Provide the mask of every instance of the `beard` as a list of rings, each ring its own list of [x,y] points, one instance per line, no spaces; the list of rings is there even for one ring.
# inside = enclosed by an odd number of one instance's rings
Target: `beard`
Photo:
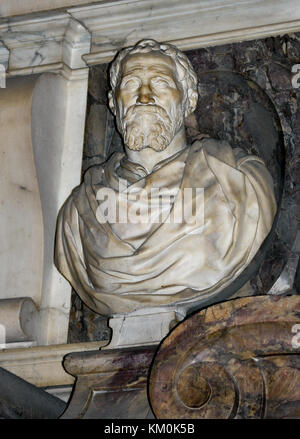
[[[180,127],[178,114],[173,118],[170,117],[164,108],[153,104],[145,105],[137,104],[130,107],[121,121],[118,117],[118,127],[124,138],[124,142],[127,147],[132,150],[139,151],[145,148],[149,147],[158,152],[163,151],[171,142],[174,137],[179,125]]]

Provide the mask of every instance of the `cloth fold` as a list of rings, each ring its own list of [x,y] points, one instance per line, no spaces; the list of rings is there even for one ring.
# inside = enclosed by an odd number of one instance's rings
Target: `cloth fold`
[[[151,174],[146,175],[141,166],[129,163],[124,154],[115,152],[106,164],[90,168],[86,173],[82,184],[75,189],[61,210],[57,225],[55,263],[58,269],[69,281],[85,303],[97,312],[106,315],[128,313],[145,307],[170,306],[198,301],[214,295],[232,282],[251,261],[271,228],[276,209],[272,179],[261,158],[248,156],[239,150],[234,151],[228,143],[211,139],[204,139],[194,143],[166,161],[160,163]],[[124,207],[118,197],[120,192],[151,194],[153,189],[165,191],[166,201],[161,203],[165,218],[162,222],[134,223],[100,223],[97,214],[102,201],[96,196],[103,187],[115,192],[119,211],[135,208],[136,199],[129,197],[128,205]],[[173,214],[188,206],[189,216],[180,221],[171,220]],[[182,195],[187,188],[192,194],[182,208]],[[159,202],[154,198],[154,216]]]

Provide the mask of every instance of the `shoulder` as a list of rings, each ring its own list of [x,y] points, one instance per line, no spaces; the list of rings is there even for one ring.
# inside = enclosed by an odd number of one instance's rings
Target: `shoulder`
[[[102,181],[106,162],[100,164],[94,165],[88,168],[85,172],[83,176],[82,186],[83,185],[87,185],[96,184]]]
[[[210,138],[206,138],[199,141],[197,141],[192,144],[192,150],[196,153],[203,149],[206,155],[212,156],[225,163],[229,165],[238,169],[242,168],[245,163],[254,162],[259,163],[264,166],[265,164],[263,160],[259,157],[255,155],[249,155],[246,151],[239,147],[233,148],[227,141]]]
[[[207,156],[211,156],[231,166],[235,167],[236,163],[235,156],[232,148],[228,142],[221,140],[210,138],[205,138],[201,140],[194,142],[191,147],[192,149],[192,154],[195,155],[201,151]]]
[[[75,187],[61,208],[59,215],[60,220],[66,221],[70,224],[72,223],[76,224],[78,216],[83,217],[87,217],[88,212],[97,208],[98,204],[96,200],[96,194],[99,187],[107,186],[107,181],[108,174],[112,173],[113,175],[115,165],[120,158],[120,153],[114,153],[108,160],[100,164],[94,165],[90,167],[85,171],[81,184]]]

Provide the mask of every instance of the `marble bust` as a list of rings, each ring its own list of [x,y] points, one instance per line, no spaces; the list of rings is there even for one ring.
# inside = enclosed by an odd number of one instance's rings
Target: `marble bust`
[[[188,146],[185,133],[185,120],[195,109],[197,102],[197,77],[187,57],[174,46],[144,39],[134,46],[121,50],[112,64],[110,72],[111,88],[109,95],[109,105],[116,118],[118,129],[124,140],[124,153],[114,152],[105,163],[90,168],[86,171],[82,184],[74,190],[61,209],[57,224],[55,264],[87,305],[98,313],[109,316],[130,313],[145,309],[181,307],[215,296],[241,273],[254,257],[271,228],[276,210],[272,178],[262,160],[230,145],[226,142],[205,137]],[[183,204],[189,204],[191,220],[183,216],[180,221],[170,220],[172,213]],[[150,197],[152,210],[146,221],[137,220]],[[187,200],[180,196],[185,189],[192,190]],[[109,208],[118,213],[118,218],[107,215]],[[137,215],[126,215],[126,221],[120,220],[129,211]]]

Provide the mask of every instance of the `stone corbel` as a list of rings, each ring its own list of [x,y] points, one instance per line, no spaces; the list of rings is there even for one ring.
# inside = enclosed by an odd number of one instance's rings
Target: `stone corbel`
[[[77,418],[94,419],[144,419],[153,418],[147,398],[147,378],[150,365],[155,352],[155,346],[107,350],[102,352],[96,351],[71,353],[66,356],[63,364],[66,371],[77,378],[71,401],[63,415],[62,419],[73,419]]]

